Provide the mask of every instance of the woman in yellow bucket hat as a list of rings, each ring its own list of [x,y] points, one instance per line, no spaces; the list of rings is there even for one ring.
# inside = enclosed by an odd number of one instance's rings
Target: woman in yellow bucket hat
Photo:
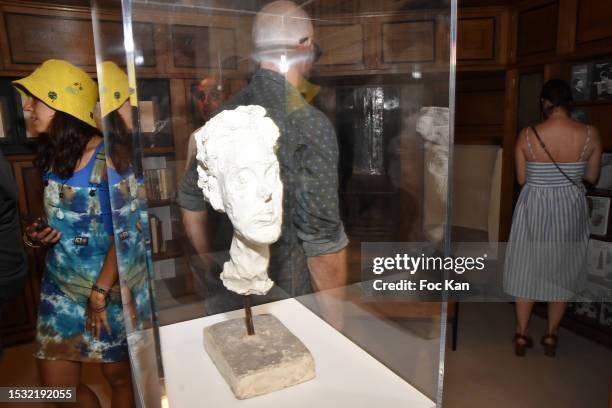
[[[80,381],[81,362],[102,362],[102,371],[113,389],[113,406],[133,406],[132,389],[122,305],[118,281],[118,273],[103,140],[94,120],[94,111],[98,95],[96,83],[82,70],[63,60],[47,60],[30,75],[12,83],[25,97],[24,110],[29,112],[34,130],[39,133],[36,163],[44,178],[44,205],[46,220],[40,219],[28,227],[22,238],[29,247],[47,247],[38,318],[35,356],[38,360],[42,383],[46,386],[68,386],[77,388],[77,402],[79,407],[99,407],[100,403],[94,392]]]

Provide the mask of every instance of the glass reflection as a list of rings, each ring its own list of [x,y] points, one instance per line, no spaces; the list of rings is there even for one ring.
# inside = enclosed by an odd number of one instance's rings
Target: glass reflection
[[[135,173],[133,139],[133,108],[136,104],[136,90],[130,86],[126,73],[113,61],[104,61],[98,65],[100,101],[102,124],[108,152],[107,161],[109,188],[121,291],[121,296],[133,374],[136,379],[138,393],[141,400],[159,404],[159,396],[155,396],[158,385],[158,378],[153,331],[153,316],[150,292],[150,282],[151,254],[147,247],[149,237],[143,178]]]

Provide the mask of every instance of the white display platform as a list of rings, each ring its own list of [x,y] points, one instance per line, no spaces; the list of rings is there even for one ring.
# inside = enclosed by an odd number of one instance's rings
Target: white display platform
[[[287,299],[254,307],[253,314],[272,313],[307,346],[314,358],[316,367],[316,379],[272,393],[246,400],[237,400],[203,348],[203,327],[225,320],[245,316],[242,310],[192,320],[160,327],[161,349],[169,408],[205,407],[210,408],[229,408],[233,407],[254,408],[324,408],[329,407],[374,408],[378,407],[393,408],[432,408],[435,403],[337,331],[294,299]]]

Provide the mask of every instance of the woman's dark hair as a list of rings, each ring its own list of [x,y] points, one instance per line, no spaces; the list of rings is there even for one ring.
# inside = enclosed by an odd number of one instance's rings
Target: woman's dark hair
[[[546,118],[551,114],[554,108],[560,107],[564,109],[568,114],[571,113],[571,104],[573,100],[570,86],[566,81],[558,79],[553,79],[546,82],[543,86],[541,92],[541,106],[542,112]],[[552,105],[547,108],[544,108],[544,101],[548,101]]]
[[[121,174],[128,170],[132,162],[133,148],[132,133],[126,125],[124,120],[116,110],[103,117],[103,128],[106,134],[106,139],[108,142],[108,152],[116,171]]]
[[[52,171],[63,178],[70,178],[73,174],[77,163],[84,153],[87,144],[92,138],[100,133],[97,129],[82,121],[68,114],[61,111],[56,111],[47,131],[38,137],[37,148],[37,156],[35,160],[35,164],[42,173]]]

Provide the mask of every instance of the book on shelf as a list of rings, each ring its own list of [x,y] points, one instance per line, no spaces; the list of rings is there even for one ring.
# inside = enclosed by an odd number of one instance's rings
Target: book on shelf
[[[149,222],[151,237],[151,245],[152,253],[155,254],[166,251],[166,242],[163,237],[163,231],[162,222],[159,217],[153,214],[149,214]]]
[[[168,168],[160,168],[156,169],[144,170],[145,187],[146,189],[147,199],[151,201],[156,201],[171,200],[175,198],[176,194],[176,186],[174,174],[174,169]]]

